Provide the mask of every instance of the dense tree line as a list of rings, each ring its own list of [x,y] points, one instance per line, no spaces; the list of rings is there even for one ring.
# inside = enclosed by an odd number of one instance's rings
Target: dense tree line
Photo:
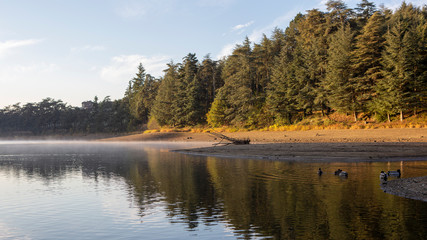
[[[390,120],[390,116],[399,116],[403,120],[403,113],[416,114],[427,109],[427,6],[417,7],[404,2],[394,11],[384,8],[377,8],[371,1],[363,0],[353,9],[349,8],[340,0],[331,0],[326,3],[327,12],[315,9],[296,15],[284,31],[276,27],[270,38],[265,35],[259,43],[251,43],[248,38],[236,45],[231,55],[218,61],[212,60],[208,54],[201,62],[192,52],[183,58],[181,63],[168,62],[163,76],[158,79],[146,73],[141,63],[136,74],[130,82],[123,99],[112,101],[108,98],[101,102],[94,101],[94,107],[89,110],[67,106],[60,101],[45,99],[41,103],[10,106],[0,111],[1,131],[64,132],[118,132],[139,129],[153,120],[161,125],[179,127],[209,124],[214,127],[223,126],[260,127],[276,124],[291,124],[315,113],[329,114],[335,111],[353,115],[355,122],[361,118],[376,117],[380,121]]]
[[[113,101],[108,97],[99,102],[96,96],[94,101],[90,101],[89,107],[85,108],[73,107],[66,104],[59,100],[47,98],[38,103],[28,103],[22,106],[18,103],[0,110],[0,135],[35,135],[58,134],[106,133],[115,133],[128,131],[133,127],[129,125],[131,117],[128,108],[128,104],[122,100],[117,100]]]
[[[213,104],[208,116],[209,123],[214,126],[223,125],[256,126],[275,123],[282,124],[292,123],[316,111],[326,114],[332,111],[337,111],[353,114],[356,121],[359,113],[384,119],[400,112],[401,119],[404,111],[414,111],[425,110],[426,105],[427,69],[427,39],[426,6],[422,9],[404,3],[393,13],[388,9],[377,10],[372,3],[363,0],[356,9],[348,9],[342,1],[329,1],[327,4],[329,12],[325,13],[315,9],[296,16],[281,36],[277,37],[280,33],[275,31],[271,40],[264,39],[260,45],[256,44],[252,49],[247,38],[242,45],[238,45],[231,56],[226,60],[223,76],[225,82]],[[280,45],[279,51],[269,48],[272,44]],[[263,75],[258,73],[263,67],[267,72]]]
[[[269,39],[265,34],[260,43],[251,43],[247,37],[242,44],[236,45],[231,55],[217,63],[207,59],[200,64],[192,53],[186,56],[181,64],[169,64],[155,100],[152,115],[161,125],[179,126],[206,123],[212,126],[232,126],[255,127],[277,124],[287,124],[294,123],[315,112],[320,112],[324,115],[334,111],[353,115],[355,122],[360,117],[375,117],[379,120],[390,120],[390,116],[399,114],[402,121],[404,112],[417,112],[425,110],[427,103],[427,7],[420,8],[404,2],[394,12],[384,8],[379,9],[372,3],[366,0],[362,0],[355,9],[350,9],[340,0],[327,1],[327,13],[314,9],[296,16],[285,31],[277,28]]]

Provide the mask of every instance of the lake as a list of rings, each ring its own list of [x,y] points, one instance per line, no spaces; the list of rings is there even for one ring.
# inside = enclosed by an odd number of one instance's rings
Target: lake
[[[195,146],[189,143],[120,143],[68,142],[0,142],[0,239],[207,239],[427,239],[427,202],[407,199],[384,193],[380,188],[379,171],[402,169],[402,177],[414,177],[427,175],[427,161],[407,162],[321,163],[303,163],[260,160],[218,158],[186,155],[167,151],[170,150]],[[341,178],[332,173],[339,168],[346,170],[349,174],[348,178]],[[325,172],[321,177],[316,174],[319,167]]]

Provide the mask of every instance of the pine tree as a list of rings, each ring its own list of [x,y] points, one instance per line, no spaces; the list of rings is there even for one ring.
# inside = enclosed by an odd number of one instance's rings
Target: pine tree
[[[250,40],[246,38],[242,45],[237,45],[233,52],[233,54],[227,58],[222,74],[224,81],[224,86],[219,89],[218,92],[219,97],[224,101],[220,106],[226,106],[224,112],[225,117],[224,122],[239,126],[248,126],[250,119],[253,117],[255,105],[255,85],[256,81],[254,77],[253,57]],[[214,118],[216,117],[211,115],[210,118]],[[211,111],[210,114],[214,112],[215,111]]]
[[[223,81],[221,77],[221,65],[220,61],[213,61],[207,54],[199,67],[198,76],[200,80],[201,88],[201,93],[203,96],[201,104],[201,108],[203,108],[203,115],[206,114],[215,98],[217,90],[218,89],[223,86]]]
[[[268,88],[266,103],[270,113],[273,117],[275,123],[282,124],[288,124],[292,123],[292,117],[297,111],[296,103],[291,99],[297,93],[292,83],[294,80],[294,76],[293,72],[294,68],[293,64],[288,57],[284,50],[276,62],[274,70],[273,68],[272,80]]]
[[[205,96],[202,92],[202,87],[200,83],[199,79],[197,75],[198,71],[198,61],[195,54],[190,53],[185,57],[183,58],[183,62],[179,70],[179,90],[184,92],[178,93],[178,97],[174,100],[178,102],[182,102],[182,105],[178,106],[177,116],[181,118],[177,119],[177,123],[182,126],[185,125],[194,125],[203,121],[204,113],[203,115],[202,102],[206,101],[203,99]]]
[[[153,105],[152,112],[153,116],[161,126],[168,125],[172,126],[175,125],[173,120],[174,114],[173,103],[175,102],[176,84],[176,79],[178,78],[178,74],[177,70],[178,66],[172,62],[167,64],[168,68],[164,70],[165,74],[163,78],[160,82],[160,85]]]
[[[350,82],[351,66],[351,53],[353,49],[353,34],[349,24],[346,24],[341,26],[335,34],[331,38],[328,51],[328,65],[325,79],[322,83],[324,89],[326,89],[329,106],[341,112],[353,112],[358,108],[354,93],[354,87],[352,82]]]
[[[426,27],[425,17],[420,10],[410,5],[403,3],[401,7],[395,12],[391,20],[391,25],[386,35],[386,39],[385,50],[383,56],[383,64],[384,68],[383,72],[384,78],[377,84],[376,88],[377,96],[373,104],[373,108],[380,114],[386,114],[389,121],[391,115],[399,112],[401,122],[403,119],[403,111],[423,106],[423,95],[425,98],[426,72],[426,59],[425,40],[423,31],[418,30]]]
[[[230,124],[230,119],[227,115],[227,110],[231,108],[231,107],[227,105],[227,102],[225,94],[225,89],[218,93],[214,101],[213,102],[209,111],[207,114],[207,122],[210,126],[215,127],[226,126]]]
[[[329,0],[326,4],[328,12],[327,17],[326,15],[327,20],[327,24],[328,28],[327,33],[330,34],[336,31],[341,26],[346,23],[348,23],[353,13],[352,9],[347,8],[346,4],[341,0]]]
[[[311,114],[316,107],[320,107],[323,111],[325,107],[326,101],[323,89],[319,85],[319,84],[325,76],[327,60],[327,40],[326,36],[327,30],[326,18],[324,13],[315,9],[309,11],[305,17],[298,23],[299,34],[296,38],[297,42],[297,49],[295,52],[294,60],[295,70],[295,83],[298,89],[298,92],[294,100],[299,105],[298,108],[302,111],[304,115]]]
[[[358,6],[354,9],[356,10],[357,22],[360,29],[363,28],[363,27],[371,16],[377,11],[375,4],[372,2],[367,1],[369,0],[361,0],[361,2],[356,5]]]
[[[284,40],[282,49],[278,58],[277,58],[273,67],[271,81],[269,84],[267,94],[266,105],[269,112],[273,117],[273,122],[280,124],[288,124],[292,123],[293,116],[298,112],[297,104],[294,99],[298,92],[299,88],[296,83],[295,76],[295,69],[299,67],[300,62],[298,62],[297,37],[299,35],[298,24],[303,18],[303,14],[298,14],[290,23],[284,34]]]
[[[136,119],[141,122],[145,119],[146,111],[146,109],[143,103],[142,98],[142,88],[144,87],[144,83],[146,75],[145,70],[142,64],[140,63],[138,67],[138,72],[137,72],[135,77],[130,81],[129,86],[129,92],[128,94],[131,113],[135,119]]]
[[[375,12],[369,19],[367,23],[363,28],[361,34],[356,37],[356,43],[352,58],[353,60],[352,64],[353,74],[350,80],[353,82],[355,98],[356,102],[360,104],[354,111],[355,120],[357,120],[357,111],[366,111],[375,93],[374,88],[375,85],[381,77],[381,60],[384,41],[383,35],[384,17],[379,12]]]

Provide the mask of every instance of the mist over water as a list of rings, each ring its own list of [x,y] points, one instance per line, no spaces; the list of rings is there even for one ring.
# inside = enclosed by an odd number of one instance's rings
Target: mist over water
[[[185,155],[166,151],[197,145],[186,143],[108,143],[85,142],[0,142],[0,239],[189,239],[214,239],[293,238],[336,239],[409,238],[422,239],[427,237],[427,203],[393,196],[382,192],[378,175],[380,171],[402,169],[404,178],[427,175],[427,162],[321,163],[302,163],[241,159],[225,159]],[[338,167],[350,173],[348,178],[337,177],[333,173]],[[315,174],[320,166],[325,173],[321,176]]]

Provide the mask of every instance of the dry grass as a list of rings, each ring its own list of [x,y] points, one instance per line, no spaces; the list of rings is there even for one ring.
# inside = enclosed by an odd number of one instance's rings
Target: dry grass
[[[183,132],[200,133],[213,132],[226,133],[241,132],[253,130],[264,131],[297,131],[320,130],[356,129],[379,129],[402,128],[427,128],[427,114],[425,113],[409,117],[401,122],[397,119],[391,122],[378,122],[371,118],[361,115],[357,117],[364,120],[356,122],[353,121],[353,116],[337,113],[333,113],[326,117],[323,117],[316,115],[306,118],[296,124],[288,125],[279,125],[277,124],[258,129],[250,129],[234,127],[227,127],[227,126],[216,128],[211,128],[207,126],[186,127],[182,128],[172,127],[161,127],[144,131],[144,133],[154,133],[158,132],[162,133],[177,132]]]

